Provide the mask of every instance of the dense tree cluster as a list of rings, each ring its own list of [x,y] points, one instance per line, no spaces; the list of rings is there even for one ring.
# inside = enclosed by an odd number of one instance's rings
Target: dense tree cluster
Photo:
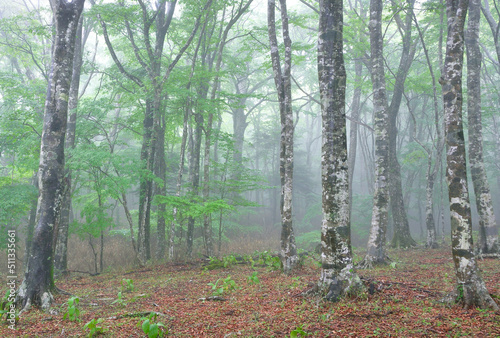
[[[389,261],[386,247],[412,248],[422,241],[429,250],[445,244],[450,234],[459,290],[463,291],[465,306],[495,307],[478,272],[475,255],[496,256],[500,249],[496,214],[500,215],[500,96],[497,85],[500,74],[499,14],[497,0],[454,0],[402,1],[360,0],[345,2],[338,0],[197,0],[147,1],[54,0],[0,7],[0,224],[3,229],[18,229],[18,237],[24,239],[24,278],[17,297],[25,309],[32,304],[49,307],[55,290],[54,276],[71,270],[70,238],[88,243],[93,273],[100,273],[107,265],[104,249],[110,237],[120,238],[130,252],[130,264],[144,266],[151,261],[191,259],[196,255],[219,256],[232,242],[254,248],[257,241],[278,247],[284,273],[291,273],[299,264],[298,249],[310,250],[321,244],[321,275],[316,289],[332,300],[364,288],[354,269],[352,245],[368,248],[360,268],[369,268]],[[1,239],[5,246],[7,231],[2,230]]]

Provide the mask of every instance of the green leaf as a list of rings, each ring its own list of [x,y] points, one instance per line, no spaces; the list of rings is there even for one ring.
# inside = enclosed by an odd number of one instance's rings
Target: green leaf
[[[157,324],[151,324],[149,328],[148,337],[151,338],[156,338],[159,334],[159,329]]]
[[[150,329],[150,323],[149,319],[146,319],[142,324],[142,329],[145,334],[148,334]]]

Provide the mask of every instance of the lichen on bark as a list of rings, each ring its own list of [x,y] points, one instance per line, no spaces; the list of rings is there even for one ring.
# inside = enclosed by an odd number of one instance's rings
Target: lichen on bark
[[[445,130],[447,167],[446,176],[450,205],[452,253],[456,273],[458,298],[466,309],[475,305],[484,308],[498,309],[498,305],[493,300],[489,294],[479,272],[473,250],[472,225],[466,170],[465,144],[462,117],[462,106],[463,102],[462,89],[462,72],[464,48],[464,31],[465,19],[469,4],[468,0],[447,0],[448,35],[444,71],[440,82],[443,88],[443,99],[445,119]]]
[[[375,186],[370,233],[367,248],[367,253],[364,259],[359,265],[360,268],[370,268],[374,265],[385,264],[387,259],[386,250],[386,235],[388,219],[388,204],[389,200],[388,183],[388,150],[389,142],[388,138],[389,132],[388,113],[384,66],[383,51],[383,39],[381,22],[383,5],[381,0],[370,0],[370,30],[371,62],[372,66],[371,73],[373,93],[375,134]]]
[[[320,18],[318,42],[318,71],[321,102],[322,122],[322,200],[323,217],[321,236],[321,273],[319,281],[313,290],[318,292],[329,301],[337,301],[345,295],[351,295],[362,291],[364,286],[355,271],[353,263],[350,239],[350,207],[345,105],[346,77],[343,55],[343,9],[342,0],[321,0],[320,5]]]

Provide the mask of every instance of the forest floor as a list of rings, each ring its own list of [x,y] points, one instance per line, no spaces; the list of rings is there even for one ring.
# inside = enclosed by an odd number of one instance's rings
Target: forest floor
[[[357,337],[380,336],[411,337],[427,336],[446,337],[500,337],[500,312],[476,309],[463,310],[459,305],[446,306],[439,301],[454,288],[454,275],[450,247],[433,250],[416,249],[403,251],[388,251],[393,263],[385,267],[358,271],[367,285],[372,282],[372,294],[367,293],[335,303],[326,302],[316,297],[305,297],[301,295],[317,281],[320,271],[314,258],[306,258],[301,269],[289,276],[271,270],[270,266],[252,266],[248,264],[234,264],[230,267],[211,270],[204,269],[201,262],[154,265],[131,271],[105,273],[97,276],[73,275],[56,280],[57,287],[79,297],[79,321],[72,321],[62,318],[67,311],[69,295],[56,295],[52,314],[35,310],[22,314],[14,332],[9,330],[5,321],[0,324],[0,337],[66,337],[87,336],[90,331],[83,326],[93,319],[103,318],[99,325],[106,330],[105,337],[145,337],[140,324],[149,311],[158,313],[156,320],[164,324],[169,336],[190,337],[286,337],[292,336],[327,337]],[[500,303],[500,259],[486,259],[479,262],[487,287],[497,303]],[[208,300],[214,293],[211,284],[218,280],[219,300]],[[120,289],[122,297],[117,301]],[[253,283],[248,280],[253,275]]]

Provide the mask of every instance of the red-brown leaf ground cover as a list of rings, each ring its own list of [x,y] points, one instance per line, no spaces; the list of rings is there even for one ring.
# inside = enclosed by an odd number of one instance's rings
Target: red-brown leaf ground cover
[[[500,313],[476,309],[464,310],[458,305],[446,306],[439,300],[454,288],[454,276],[450,248],[443,248],[435,250],[418,249],[388,252],[394,264],[381,268],[358,271],[372,291],[335,303],[326,302],[316,297],[305,297],[300,295],[314,284],[319,276],[318,264],[311,258],[306,258],[302,268],[289,276],[265,267],[252,267],[248,264],[236,264],[228,268],[205,271],[200,262],[160,264],[132,271],[107,273],[95,277],[73,275],[58,280],[56,286],[80,297],[80,322],[63,320],[69,295],[56,295],[54,308],[58,313],[43,313],[36,309],[22,315],[13,333],[3,320],[0,326],[0,337],[75,337],[88,335],[83,325],[92,319],[103,318],[102,326],[108,329],[105,337],[145,337],[137,324],[141,319],[132,315],[149,311],[159,312],[158,320],[168,328],[168,336],[193,337],[289,337],[291,331],[299,328],[310,337],[359,337],[380,336],[411,337],[427,336],[438,337],[500,337]],[[479,262],[486,283],[495,300],[500,304],[500,259],[486,259]],[[212,295],[212,288],[207,284],[228,277],[234,280],[238,289],[224,292],[219,296],[226,300],[202,300]],[[134,290],[122,293],[125,304],[115,303],[122,279],[133,279]],[[256,270],[259,284],[249,284],[248,277]]]

